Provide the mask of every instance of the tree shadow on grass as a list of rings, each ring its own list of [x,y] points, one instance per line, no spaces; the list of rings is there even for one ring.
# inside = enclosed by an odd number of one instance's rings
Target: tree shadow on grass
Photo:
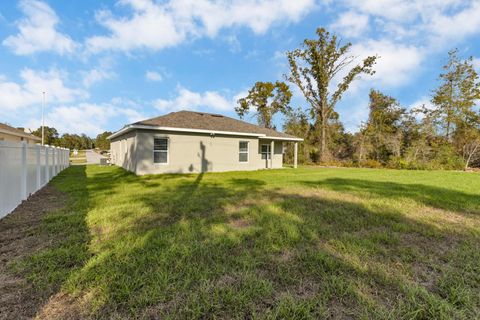
[[[357,179],[329,178],[330,179],[315,181],[298,181],[304,185],[310,187],[324,188],[336,191],[345,192],[362,195],[372,195],[389,199],[395,199],[408,198],[431,207],[436,208],[455,211],[460,213],[475,214],[480,214],[480,196],[474,195],[452,190],[446,188],[436,187],[419,184],[404,184],[392,182],[388,182],[370,181]]]
[[[429,235],[438,231],[431,226],[406,217],[403,213],[390,208],[368,207],[361,203],[266,189],[264,181],[242,178],[219,181],[200,175],[168,177],[168,186],[162,177],[130,177],[108,180],[108,173],[95,174],[88,180],[91,200],[90,212],[99,216],[89,218],[89,227],[98,225],[100,231],[92,230],[92,242],[89,248],[93,255],[87,264],[70,275],[68,282],[73,291],[89,294],[93,315],[113,316],[202,318],[297,317],[347,317],[351,315],[374,317],[403,316],[418,311],[420,316],[431,317],[455,316],[461,313],[474,314],[470,305],[463,310],[448,300],[447,288],[439,294],[436,286],[426,289],[407,271],[418,265],[428,267],[431,262],[426,256],[437,255],[442,257],[454,250],[456,242],[448,247],[438,245],[447,241],[448,233],[432,239]],[[413,197],[409,190],[397,187],[397,198],[403,189],[408,197]],[[477,241],[464,234],[456,234],[459,239]],[[114,197],[123,188],[128,188],[130,192]],[[114,230],[101,231],[103,221],[104,227],[113,226]],[[103,214],[102,206],[107,206],[111,212]],[[109,196],[116,208],[107,203]],[[474,290],[466,284],[464,290]],[[150,189],[145,186],[159,183]],[[413,282],[407,286],[405,279]]]

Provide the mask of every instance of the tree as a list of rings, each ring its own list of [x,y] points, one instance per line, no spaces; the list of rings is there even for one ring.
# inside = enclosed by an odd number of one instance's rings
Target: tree
[[[80,135],[74,134],[63,134],[61,138],[59,140],[59,145],[66,148],[72,149],[76,149],[80,150],[84,149],[88,149],[92,148],[93,142],[93,140],[84,134]]]
[[[367,143],[370,147],[370,151],[371,157],[375,160],[386,164],[392,155],[400,158],[402,145],[402,121],[405,114],[405,109],[401,108],[397,100],[372,89],[369,95],[370,100],[369,109],[369,117],[364,129],[363,134]]]
[[[254,86],[249,91],[247,96],[238,100],[238,106],[234,109],[242,119],[251,109],[255,109],[258,123],[262,126],[268,128],[273,128],[272,120],[274,115],[279,112],[286,114],[289,110],[289,105],[292,95],[292,94],[287,84],[278,81],[274,83],[270,82],[256,82]]]
[[[57,146],[59,142],[58,140],[59,138],[59,134],[57,130],[55,128],[46,126],[44,128],[44,143],[48,145],[53,145]],[[32,132],[32,134],[36,136],[41,138],[42,136],[42,127],[39,127],[39,128]]]
[[[480,157],[480,116],[476,114],[472,114],[463,123],[458,124],[455,132],[454,139],[456,146],[457,150],[461,151],[461,154],[465,164],[464,169],[468,169],[469,165],[473,162],[479,161]]]
[[[443,68],[446,72],[440,75],[441,84],[434,92],[432,102],[436,108],[432,112],[438,123],[445,131],[446,140],[450,140],[452,133],[456,127],[465,121],[475,113],[472,109],[475,105],[476,100],[480,99],[480,84],[478,75],[473,65],[473,57],[463,61],[458,57],[458,50],[455,49],[449,52],[449,61]]]
[[[320,130],[320,160],[325,161],[327,157],[327,128],[330,121],[336,105],[341,99],[343,95],[348,89],[350,85],[359,75],[364,74],[370,75],[374,74],[373,66],[376,62],[377,56],[370,56],[364,59],[362,63],[358,64],[349,70],[346,74],[338,83],[333,92],[330,92],[333,81],[342,74],[345,69],[354,62],[356,58],[354,56],[348,55],[351,48],[351,43],[342,44],[335,34],[332,35],[323,28],[318,28],[316,33],[319,39],[305,39],[301,48],[287,53],[290,69],[290,74],[285,77],[298,87],[310,105],[310,112]]]
[[[310,158],[311,145],[310,141],[311,125],[308,120],[308,116],[302,109],[298,108],[297,110],[291,110],[287,113],[285,122],[283,126],[283,129],[285,133],[298,137],[302,138],[305,140],[298,145],[298,163],[304,163],[309,162]],[[293,163],[294,152],[292,144],[287,144],[286,155],[285,153],[286,162]]]
[[[104,133],[98,134],[95,140],[95,146],[100,149],[103,150],[109,150],[110,148],[110,141],[106,138],[112,134],[112,133],[108,131],[105,131]]]

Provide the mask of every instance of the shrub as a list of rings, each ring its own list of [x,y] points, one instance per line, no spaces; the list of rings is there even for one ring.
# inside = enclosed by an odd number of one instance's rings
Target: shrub
[[[381,168],[384,166],[378,161],[369,159],[361,162],[359,164],[360,167],[371,168]]]

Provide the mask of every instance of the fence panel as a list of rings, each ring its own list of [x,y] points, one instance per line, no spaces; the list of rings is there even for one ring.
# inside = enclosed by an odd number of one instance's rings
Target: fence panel
[[[37,191],[46,184],[57,174],[69,165],[68,159],[69,151],[68,149],[36,145],[29,145],[24,142],[20,143],[12,142],[0,141],[0,219],[12,211],[24,200],[30,195]]]
[[[26,164],[27,168],[27,190],[26,188],[27,195],[32,194],[38,190],[37,187],[37,174],[36,151],[36,145],[28,145],[26,146],[27,162]]]

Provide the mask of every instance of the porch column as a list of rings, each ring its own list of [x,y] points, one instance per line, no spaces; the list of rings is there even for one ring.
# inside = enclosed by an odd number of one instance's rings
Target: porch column
[[[298,142],[294,142],[294,168],[297,168],[298,154]]]
[[[271,141],[270,158],[270,168],[273,169],[273,164],[274,148],[274,140]]]

